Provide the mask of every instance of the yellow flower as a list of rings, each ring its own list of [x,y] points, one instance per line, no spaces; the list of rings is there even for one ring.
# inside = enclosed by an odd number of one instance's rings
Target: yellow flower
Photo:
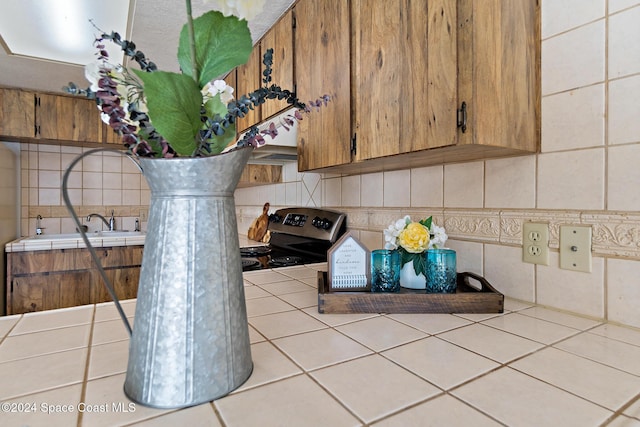
[[[430,235],[429,230],[421,224],[417,222],[412,222],[406,226],[406,228],[401,231],[398,237],[399,244],[408,252],[413,253],[419,253],[427,250],[429,245]]]

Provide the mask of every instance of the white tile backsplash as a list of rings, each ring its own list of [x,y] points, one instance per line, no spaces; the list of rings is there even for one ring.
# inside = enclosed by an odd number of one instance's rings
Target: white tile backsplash
[[[96,154],[85,156],[79,164],[81,166],[83,171],[100,172],[103,170],[102,157]]]
[[[530,302],[535,302],[536,295],[535,282],[535,265],[522,262],[522,249],[519,247],[512,247],[486,244],[484,253],[485,261],[484,277],[500,292],[509,297]]]
[[[640,4],[640,1],[636,0],[608,0],[609,9],[609,13],[613,13],[630,7],[635,6]]]
[[[443,185],[444,166],[436,166],[417,168],[411,170],[411,207],[443,207],[444,190]]]
[[[484,194],[483,190],[484,176],[484,162],[473,162],[469,163],[444,165],[444,207],[454,207],[477,208],[483,207],[483,202]]]
[[[38,154],[38,159],[40,167],[40,170],[51,170],[58,171],[60,170],[61,156],[59,152],[52,152],[40,151]]]
[[[482,243],[448,239],[445,246],[456,251],[456,266],[457,272],[470,272],[483,275],[483,245]]]
[[[366,174],[361,176],[361,184],[364,188],[365,191],[361,191],[360,198],[360,205],[363,207],[379,207],[383,206],[384,199],[383,198],[383,172],[375,173]]]
[[[640,72],[640,45],[637,43],[640,38],[640,27],[637,22],[640,22],[640,7],[635,7],[617,14],[612,15],[609,19],[608,69],[609,77],[614,78],[628,75]]]
[[[598,318],[604,317],[604,300],[605,296],[604,281],[604,260],[600,258],[592,258],[592,272],[588,273],[559,269],[559,254],[555,252],[549,253],[550,266],[537,266],[536,282],[537,298],[535,302],[539,304],[568,310],[577,313]]]
[[[542,96],[585,86],[604,81],[605,75],[605,19],[598,21],[545,40],[542,44]]]
[[[338,178],[324,179],[323,196],[323,206],[335,207],[340,206],[341,200],[341,178],[337,177]]]
[[[341,206],[350,207],[355,207],[360,206],[360,200],[361,188],[360,175],[354,175],[350,176],[346,176],[341,178]],[[370,186],[366,185],[365,187],[365,191]]]
[[[538,158],[538,175],[537,188],[538,194],[537,207],[545,209],[585,209],[596,210],[604,208],[604,180],[605,156],[604,149],[589,149],[565,152],[540,154]]]
[[[640,144],[635,144],[609,148],[608,163],[608,209],[613,210],[619,210],[640,211],[640,193],[637,189],[640,182]]]
[[[535,208],[536,157],[532,156],[523,156],[511,158],[492,160],[486,161],[485,182],[485,190],[486,192],[484,201],[485,207],[490,208],[509,206],[512,208]]]
[[[560,1],[547,1],[542,9],[542,26],[541,31],[543,40],[554,35],[604,17],[605,11],[605,1],[601,0],[564,0]]]
[[[625,260],[619,259],[609,259],[607,262],[607,296],[608,318],[612,321],[640,328],[640,316],[638,316],[638,307],[640,307],[640,261]]]
[[[384,207],[401,207],[410,206],[411,188],[410,184],[411,180],[410,170],[402,170],[398,171],[383,172],[383,191]]]
[[[640,104],[638,101],[640,98],[640,76],[634,76],[611,81],[609,85],[608,132],[609,140],[609,144],[634,143],[640,142],[640,113]]]
[[[590,147],[603,146],[605,142],[604,136],[605,122],[605,85],[600,83],[595,85],[547,96],[542,99],[542,152],[569,150]]]

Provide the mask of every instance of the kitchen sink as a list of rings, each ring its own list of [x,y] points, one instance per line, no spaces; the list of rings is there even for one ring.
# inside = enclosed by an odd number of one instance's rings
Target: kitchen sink
[[[144,236],[146,233],[134,231],[120,230],[114,231],[98,231],[91,233],[87,233],[87,238],[105,238],[109,237],[118,238],[120,237],[129,238],[140,236]],[[28,239],[45,240],[57,240],[78,239],[82,238],[80,233],[64,233],[60,234],[48,234],[36,235],[28,238]]]

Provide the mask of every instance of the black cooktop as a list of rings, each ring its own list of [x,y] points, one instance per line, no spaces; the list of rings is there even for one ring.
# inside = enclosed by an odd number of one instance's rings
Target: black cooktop
[[[326,252],[317,254],[313,256],[309,254],[296,253],[279,248],[275,248],[270,246],[257,246],[259,247],[241,248],[241,255],[243,271],[250,271],[259,270],[267,268],[274,268],[317,263],[326,261]]]

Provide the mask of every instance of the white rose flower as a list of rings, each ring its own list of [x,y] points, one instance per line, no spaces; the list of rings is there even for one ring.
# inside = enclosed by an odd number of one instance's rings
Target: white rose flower
[[[234,90],[232,86],[227,85],[224,80],[215,80],[210,82],[209,82],[203,87],[201,91],[203,95],[205,102],[219,94],[221,103],[226,105],[234,99],[233,94]]]
[[[212,3],[214,9],[220,11],[223,15],[228,16],[232,15],[248,21],[252,19],[262,11],[265,1],[263,0],[205,0],[205,2]]]
[[[431,230],[432,237],[429,244],[429,248],[440,248],[444,247],[445,243],[448,238],[444,227],[442,227],[432,224]]]
[[[209,90],[213,97],[214,96],[219,93],[221,101],[226,105],[234,98],[233,95],[234,90],[231,86],[227,85],[224,80],[215,80]]]
[[[398,220],[394,223],[390,225],[387,229],[383,230],[385,241],[385,249],[393,250],[398,248],[397,239],[400,233],[411,221],[408,215],[403,218]]]

